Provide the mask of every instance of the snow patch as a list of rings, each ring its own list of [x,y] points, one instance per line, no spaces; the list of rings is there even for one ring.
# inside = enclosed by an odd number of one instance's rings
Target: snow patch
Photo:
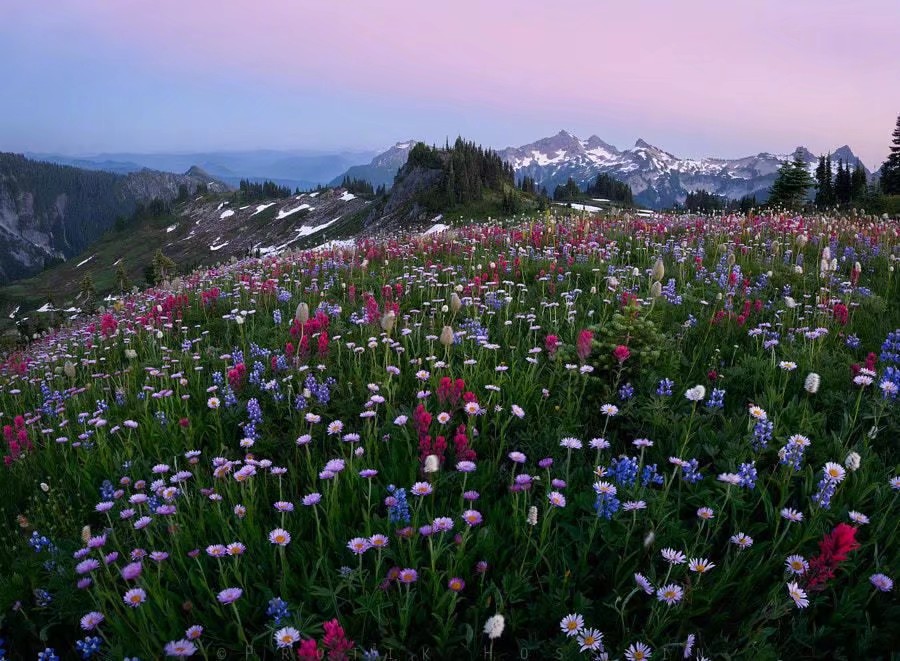
[[[353,194],[349,192],[344,192],[339,199],[342,201],[348,201],[352,200],[356,198],[356,195]]]
[[[96,255],[97,254],[93,255],[80,262],[76,265],[76,269],[82,266],[92,260]]]
[[[304,203],[293,209],[287,210],[281,209],[276,217],[276,220],[280,220],[288,216],[303,210],[306,209],[314,209],[308,204]]]
[[[177,228],[177,224],[173,224],[173,225],[167,227],[166,230],[167,233],[171,233],[173,231]]]
[[[210,246],[210,250],[213,251],[217,251],[224,247],[228,245],[229,244],[228,240],[223,243],[219,244],[216,243],[220,240],[220,237],[217,237],[213,244],[213,245]]]
[[[423,233],[423,235],[429,235],[439,233],[451,228],[450,226],[445,224],[440,223],[436,223]]]
[[[236,213],[232,210],[227,210],[223,212],[222,212],[220,216],[220,219],[224,219],[228,217],[232,216]]]
[[[257,206],[256,211],[251,214],[251,216],[255,215],[261,212],[269,207],[274,205],[275,204],[273,201],[272,203],[262,204]]]

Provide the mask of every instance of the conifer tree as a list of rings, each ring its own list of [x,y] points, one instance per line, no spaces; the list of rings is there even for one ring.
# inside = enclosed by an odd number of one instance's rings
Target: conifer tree
[[[890,154],[881,169],[881,176],[880,180],[882,192],[887,195],[900,195],[900,116],[898,116],[896,126],[892,134],[892,143],[890,149]]]

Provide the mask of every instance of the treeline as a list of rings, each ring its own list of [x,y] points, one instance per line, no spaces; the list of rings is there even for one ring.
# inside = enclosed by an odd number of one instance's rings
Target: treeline
[[[830,154],[820,157],[815,174],[815,180],[816,192],[814,202],[817,207],[824,207],[858,205],[863,205],[868,195],[867,178],[858,158],[852,171],[849,164],[845,165],[842,159],[839,160],[836,172],[833,171],[833,166]]]
[[[736,200],[701,189],[688,193],[684,203],[676,206],[676,210],[684,210],[694,213],[708,213],[718,211],[737,211],[745,213],[758,206],[755,195],[748,195]]]
[[[592,184],[588,185],[583,192],[571,177],[565,184],[557,186],[554,190],[553,199],[557,201],[574,201],[593,198],[607,199],[612,202],[628,206],[633,205],[633,194],[630,186],[606,173],[600,173]]]
[[[385,194],[387,188],[382,184],[375,189],[369,181],[362,179],[352,178],[347,175],[342,181],[340,187],[355,195],[366,197],[380,196]]]
[[[241,179],[239,183],[239,187],[233,196],[233,201],[250,203],[267,199],[287,197],[291,195],[291,191],[289,187],[279,185],[273,181],[267,180],[260,182],[255,182],[245,179]]]

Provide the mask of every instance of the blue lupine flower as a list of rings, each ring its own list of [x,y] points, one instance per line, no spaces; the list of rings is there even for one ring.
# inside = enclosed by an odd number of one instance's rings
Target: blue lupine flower
[[[667,378],[663,378],[659,383],[656,392],[657,395],[662,396],[672,396],[673,392],[673,388],[675,384],[673,380]]]
[[[90,658],[99,651],[102,644],[100,637],[96,636],[88,636],[82,640],[76,641],[75,645],[77,650],[79,651],[83,659],[88,659]]]
[[[642,485],[646,487],[651,484],[661,485],[663,482],[663,476],[658,473],[656,464],[644,466],[641,476]]]
[[[754,462],[747,463],[742,463],[739,468],[738,475],[738,485],[745,488],[752,489],[755,487],[758,475]]]
[[[275,597],[268,602],[267,615],[272,618],[275,626],[280,625],[281,621],[289,616],[289,607],[287,603],[279,597]]]
[[[393,485],[388,485],[387,490],[390,495],[386,501],[388,505],[389,522],[393,523],[410,523],[410,515],[406,492],[404,488],[397,488]]]
[[[618,394],[621,401],[626,401],[632,398],[634,394],[634,388],[631,383],[627,383],[619,388]]]
[[[726,393],[725,389],[714,388],[711,393],[705,405],[707,409],[712,410],[722,409],[724,406],[724,397]]]
[[[769,441],[771,440],[774,427],[774,423],[769,420],[758,420],[754,427],[753,437],[751,440],[751,445],[755,451],[759,451],[767,447]]]
[[[635,457],[626,457],[613,459],[610,468],[614,481],[621,486],[632,486],[636,482],[639,464]]]

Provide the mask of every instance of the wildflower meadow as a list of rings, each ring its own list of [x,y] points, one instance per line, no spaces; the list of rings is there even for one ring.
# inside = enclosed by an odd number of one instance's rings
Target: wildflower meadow
[[[526,218],[387,237],[205,268],[109,304],[97,317],[74,322],[1,359],[0,418],[4,464],[0,469],[0,659],[296,658],[301,659],[886,659],[900,650],[898,523],[900,511],[900,283],[900,224],[890,220],[750,213],[746,215]]]

